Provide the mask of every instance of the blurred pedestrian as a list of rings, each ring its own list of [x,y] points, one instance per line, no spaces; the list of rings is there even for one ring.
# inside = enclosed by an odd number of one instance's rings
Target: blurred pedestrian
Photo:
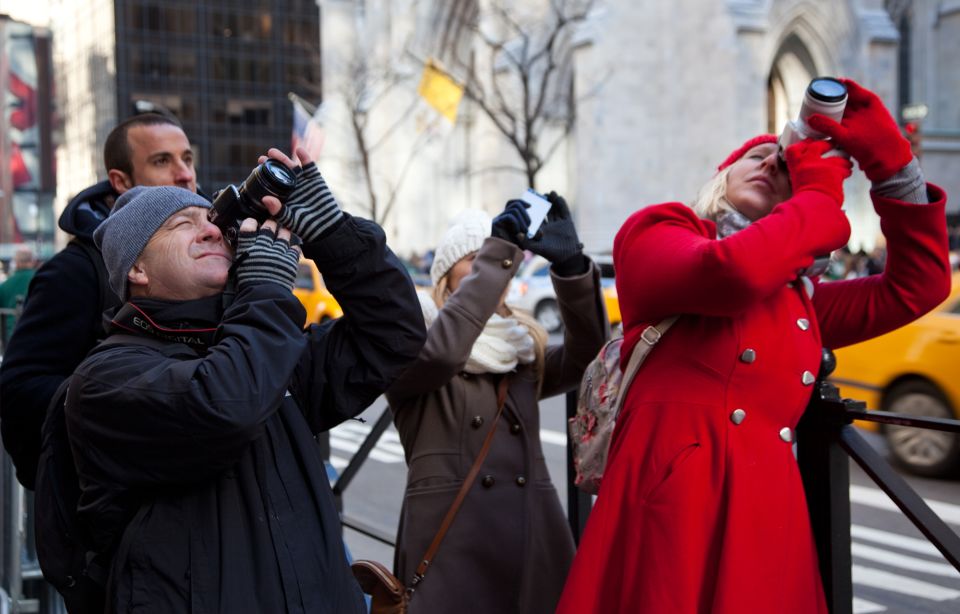
[[[15,309],[21,306],[36,271],[37,262],[33,250],[26,246],[22,246],[16,249],[14,257],[14,271],[0,285],[0,308]],[[17,319],[15,315],[5,315],[3,325],[3,343],[5,347],[16,323]]]
[[[146,113],[131,117],[117,125],[107,137],[104,147],[104,162],[108,178],[80,192],[68,204],[59,218],[60,229],[74,237],[69,244],[40,268],[27,296],[20,322],[6,349],[0,371],[0,425],[4,447],[14,461],[18,480],[27,488],[33,489],[40,447],[40,430],[49,404],[61,382],[69,376],[94,345],[106,335],[103,312],[120,304],[107,283],[102,257],[92,238],[94,231],[106,217],[118,196],[138,185],[171,185],[197,192],[193,152],[187,136],[175,118],[157,113]]]
[[[570,529],[546,466],[540,440],[539,399],[572,390],[608,335],[598,267],[583,254],[565,200],[551,192],[552,210],[535,239],[527,238],[529,219],[521,201],[513,201],[492,221],[480,213],[459,219],[445,234],[435,252],[432,268],[433,294],[419,293],[427,327],[427,341],[419,356],[387,392],[409,469],[395,553],[395,574],[409,586],[492,428],[490,450],[425,575],[410,599],[410,614],[435,612],[529,614],[553,612],[575,549]],[[510,281],[522,261],[524,248],[548,259],[565,330],[563,343],[548,344],[547,335],[530,314],[510,309],[504,302]],[[498,392],[506,393],[502,416],[498,413]]]
[[[950,288],[944,216],[945,193],[925,182],[907,141],[877,96],[847,80],[849,99],[841,124],[815,116],[807,122],[833,141],[803,141],[786,149],[786,167],[781,164],[775,135],[751,138],[727,158],[691,208],[676,202],[648,207],[630,216],[613,243],[617,285],[626,333],[622,358],[625,362],[647,328],[671,316],[680,316],[644,362],[629,390],[614,433],[604,478],[557,612],[564,614],[650,612],[675,614],[768,612],[806,614],[827,612],[805,497],[793,451],[794,429],[809,400],[820,364],[822,346],[837,348],[888,332],[922,315],[944,299]],[[815,257],[843,247],[851,230],[842,209],[844,180],[853,168],[844,157],[823,157],[835,145],[850,154],[873,183],[871,195],[888,243],[885,272],[863,279],[822,283],[806,274]]]

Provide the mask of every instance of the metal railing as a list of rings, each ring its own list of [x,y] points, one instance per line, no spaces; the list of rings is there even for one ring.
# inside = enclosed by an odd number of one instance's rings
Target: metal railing
[[[18,482],[10,459],[4,453],[0,473],[0,521],[3,548],[0,554],[0,599],[7,600],[0,608],[5,607],[11,614],[28,613],[56,614],[64,611],[62,603],[54,588],[44,581],[37,557],[35,547],[32,493],[24,489]]]
[[[341,525],[386,545],[395,548],[394,536],[384,532],[356,518],[348,516],[342,512],[342,499],[345,491],[369,456],[383,434],[392,423],[392,412],[386,405],[382,412],[347,465],[339,475],[332,487],[338,508],[341,512]],[[572,449],[568,440],[567,447],[567,486],[568,520],[577,544],[593,504],[593,497],[576,487],[573,482],[575,476],[572,461]],[[568,419],[576,414],[577,391],[570,391],[565,396],[566,411]]]
[[[960,537],[945,524],[907,483],[864,439],[851,424],[854,419],[960,433],[960,421],[934,418],[916,418],[880,411],[867,411],[862,402],[840,398],[837,388],[825,379],[836,365],[831,352],[826,351],[814,394],[797,429],[797,457],[806,494],[828,605],[832,614],[851,614],[853,604],[849,459],[853,458],[955,568],[960,569]],[[4,548],[0,562],[0,587],[8,594],[10,612],[62,612],[51,587],[43,583],[33,547],[29,499],[15,478],[9,458],[4,457],[0,474],[0,491],[3,497],[0,512]],[[362,444],[332,486],[339,508],[344,493],[391,422],[391,411],[385,407]],[[568,521],[578,543],[594,500],[574,486],[568,442],[567,487]],[[342,525],[393,548],[393,536],[354,518],[342,515]],[[576,412],[577,392],[569,392],[565,398],[568,418]],[[35,596],[24,597],[24,584],[37,581]]]
[[[867,411],[863,402],[840,398],[838,389],[825,379],[833,370],[836,363],[831,351],[825,350],[819,379],[812,399],[797,429],[797,456],[806,494],[827,602],[831,614],[852,614],[853,608],[849,459],[853,459],[918,529],[956,569],[960,572],[960,537],[940,519],[900,475],[867,442],[852,424],[853,419],[960,433],[960,421],[934,418],[918,418],[880,411]]]

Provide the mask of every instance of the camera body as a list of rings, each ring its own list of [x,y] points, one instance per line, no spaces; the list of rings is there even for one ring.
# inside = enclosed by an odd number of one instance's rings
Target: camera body
[[[220,229],[222,234],[230,245],[235,245],[242,220],[252,216],[261,224],[271,216],[263,206],[261,200],[266,196],[273,196],[282,201],[289,197],[296,185],[296,174],[281,163],[271,159],[257,166],[240,186],[228,185],[216,194],[207,218]]]
[[[793,144],[807,138],[824,139],[825,135],[813,130],[807,125],[806,120],[812,114],[822,114],[838,122],[842,119],[847,99],[847,90],[843,83],[833,78],[827,77],[819,77],[811,81],[806,90],[798,118],[787,122],[779,138],[780,156],[784,159],[784,150]]]

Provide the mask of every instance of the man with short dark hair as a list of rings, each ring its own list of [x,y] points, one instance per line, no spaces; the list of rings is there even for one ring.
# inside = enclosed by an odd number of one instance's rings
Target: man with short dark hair
[[[92,240],[93,231],[107,216],[116,198],[136,185],[171,185],[197,192],[194,157],[188,138],[174,117],[157,113],[148,113],[134,116],[116,125],[106,140],[103,154],[109,178],[84,190],[71,200],[59,218],[59,228],[75,237],[66,247],[38,270],[32,281],[17,328],[6,346],[0,371],[0,426],[4,447],[14,460],[18,480],[27,488],[33,489],[40,446],[40,431],[47,408],[57,388],[104,334],[102,315],[104,309],[118,304],[119,300],[100,280],[103,266],[102,259]]]
[[[119,613],[238,612],[365,614],[366,605],[345,558],[334,500],[314,435],[356,415],[376,399],[417,355],[425,339],[425,328],[413,285],[378,225],[343,213],[304,150],[297,149],[302,166],[295,190],[283,204],[271,196],[262,200],[272,217],[259,226],[252,217],[241,224],[235,258],[216,225],[208,220],[209,203],[189,191],[173,187],[137,187],[124,194],[94,236],[102,251],[112,288],[126,301],[109,322],[111,335],[82,362],[70,380],[65,412],[80,485],[79,518],[93,539],[95,554],[111,558],[106,610]],[[315,261],[346,312],[338,321],[301,330],[305,310],[292,293],[300,252],[290,230],[303,240],[303,255]],[[233,270],[236,298],[225,307],[222,291]],[[269,155],[293,168],[294,162],[274,149]]]

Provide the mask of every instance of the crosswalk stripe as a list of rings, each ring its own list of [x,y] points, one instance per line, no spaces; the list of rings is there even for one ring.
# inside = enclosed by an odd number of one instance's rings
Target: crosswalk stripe
[[[859,565],[852,565],[852,576],[854,584],[861,585],[936,601],[945,601],[960,598],[960,591],[936,584],[902,576],[889,572]]]
[[[914,571],[956,579],[960,579],[960,573],[952,565],[930,561],[854,542],[851,546],[851,553],[855,557],[904,569]]]
[[[377,442],[376,447],[379,449],[403,456],[404,452],[402,446],[399,442],[399,438],[395,436],[391,437],[391,433],[384,433]],[[362,444],[369,432],[365,433],[357,432],[344,432],[336,429],[330,433],[332,437],[337,437],[344,441],[350,441],[358,444]]]
[[[330,447],[345,452],[355,453],[360,447],[360,443],[341,438],[331,432],[330,441]],[[369,458],[386,463],[394,463],[403,462],[404,458],[402,454],[398,454],[384,451],[379,449],[379,445],[370,451]]]
[[[935,556],[942,556],[935,546],[927,540],[906,536],[891,532],[855,524],[851,524],[851,536],[856,539],[877,543],[921,554]]]
[[[888,609],[884,606],[861,598],[855,597],[853,599],[853,610],[854,614],[869,614],[886,611]]]
[[[851,484],[850,489],[851,502],[887,510],[900,512],[899,508],[892,502],[884,492],[876,488],[856,485]],[[960,525],[960,505],[933,500],[925,499],[930,508],[943,520],[948,523]]]
[[[541,429],[540,433],[541,441],[546,443],[563,446],[566,446],[567,442],[567,434],[562,432],[545,429]]]

